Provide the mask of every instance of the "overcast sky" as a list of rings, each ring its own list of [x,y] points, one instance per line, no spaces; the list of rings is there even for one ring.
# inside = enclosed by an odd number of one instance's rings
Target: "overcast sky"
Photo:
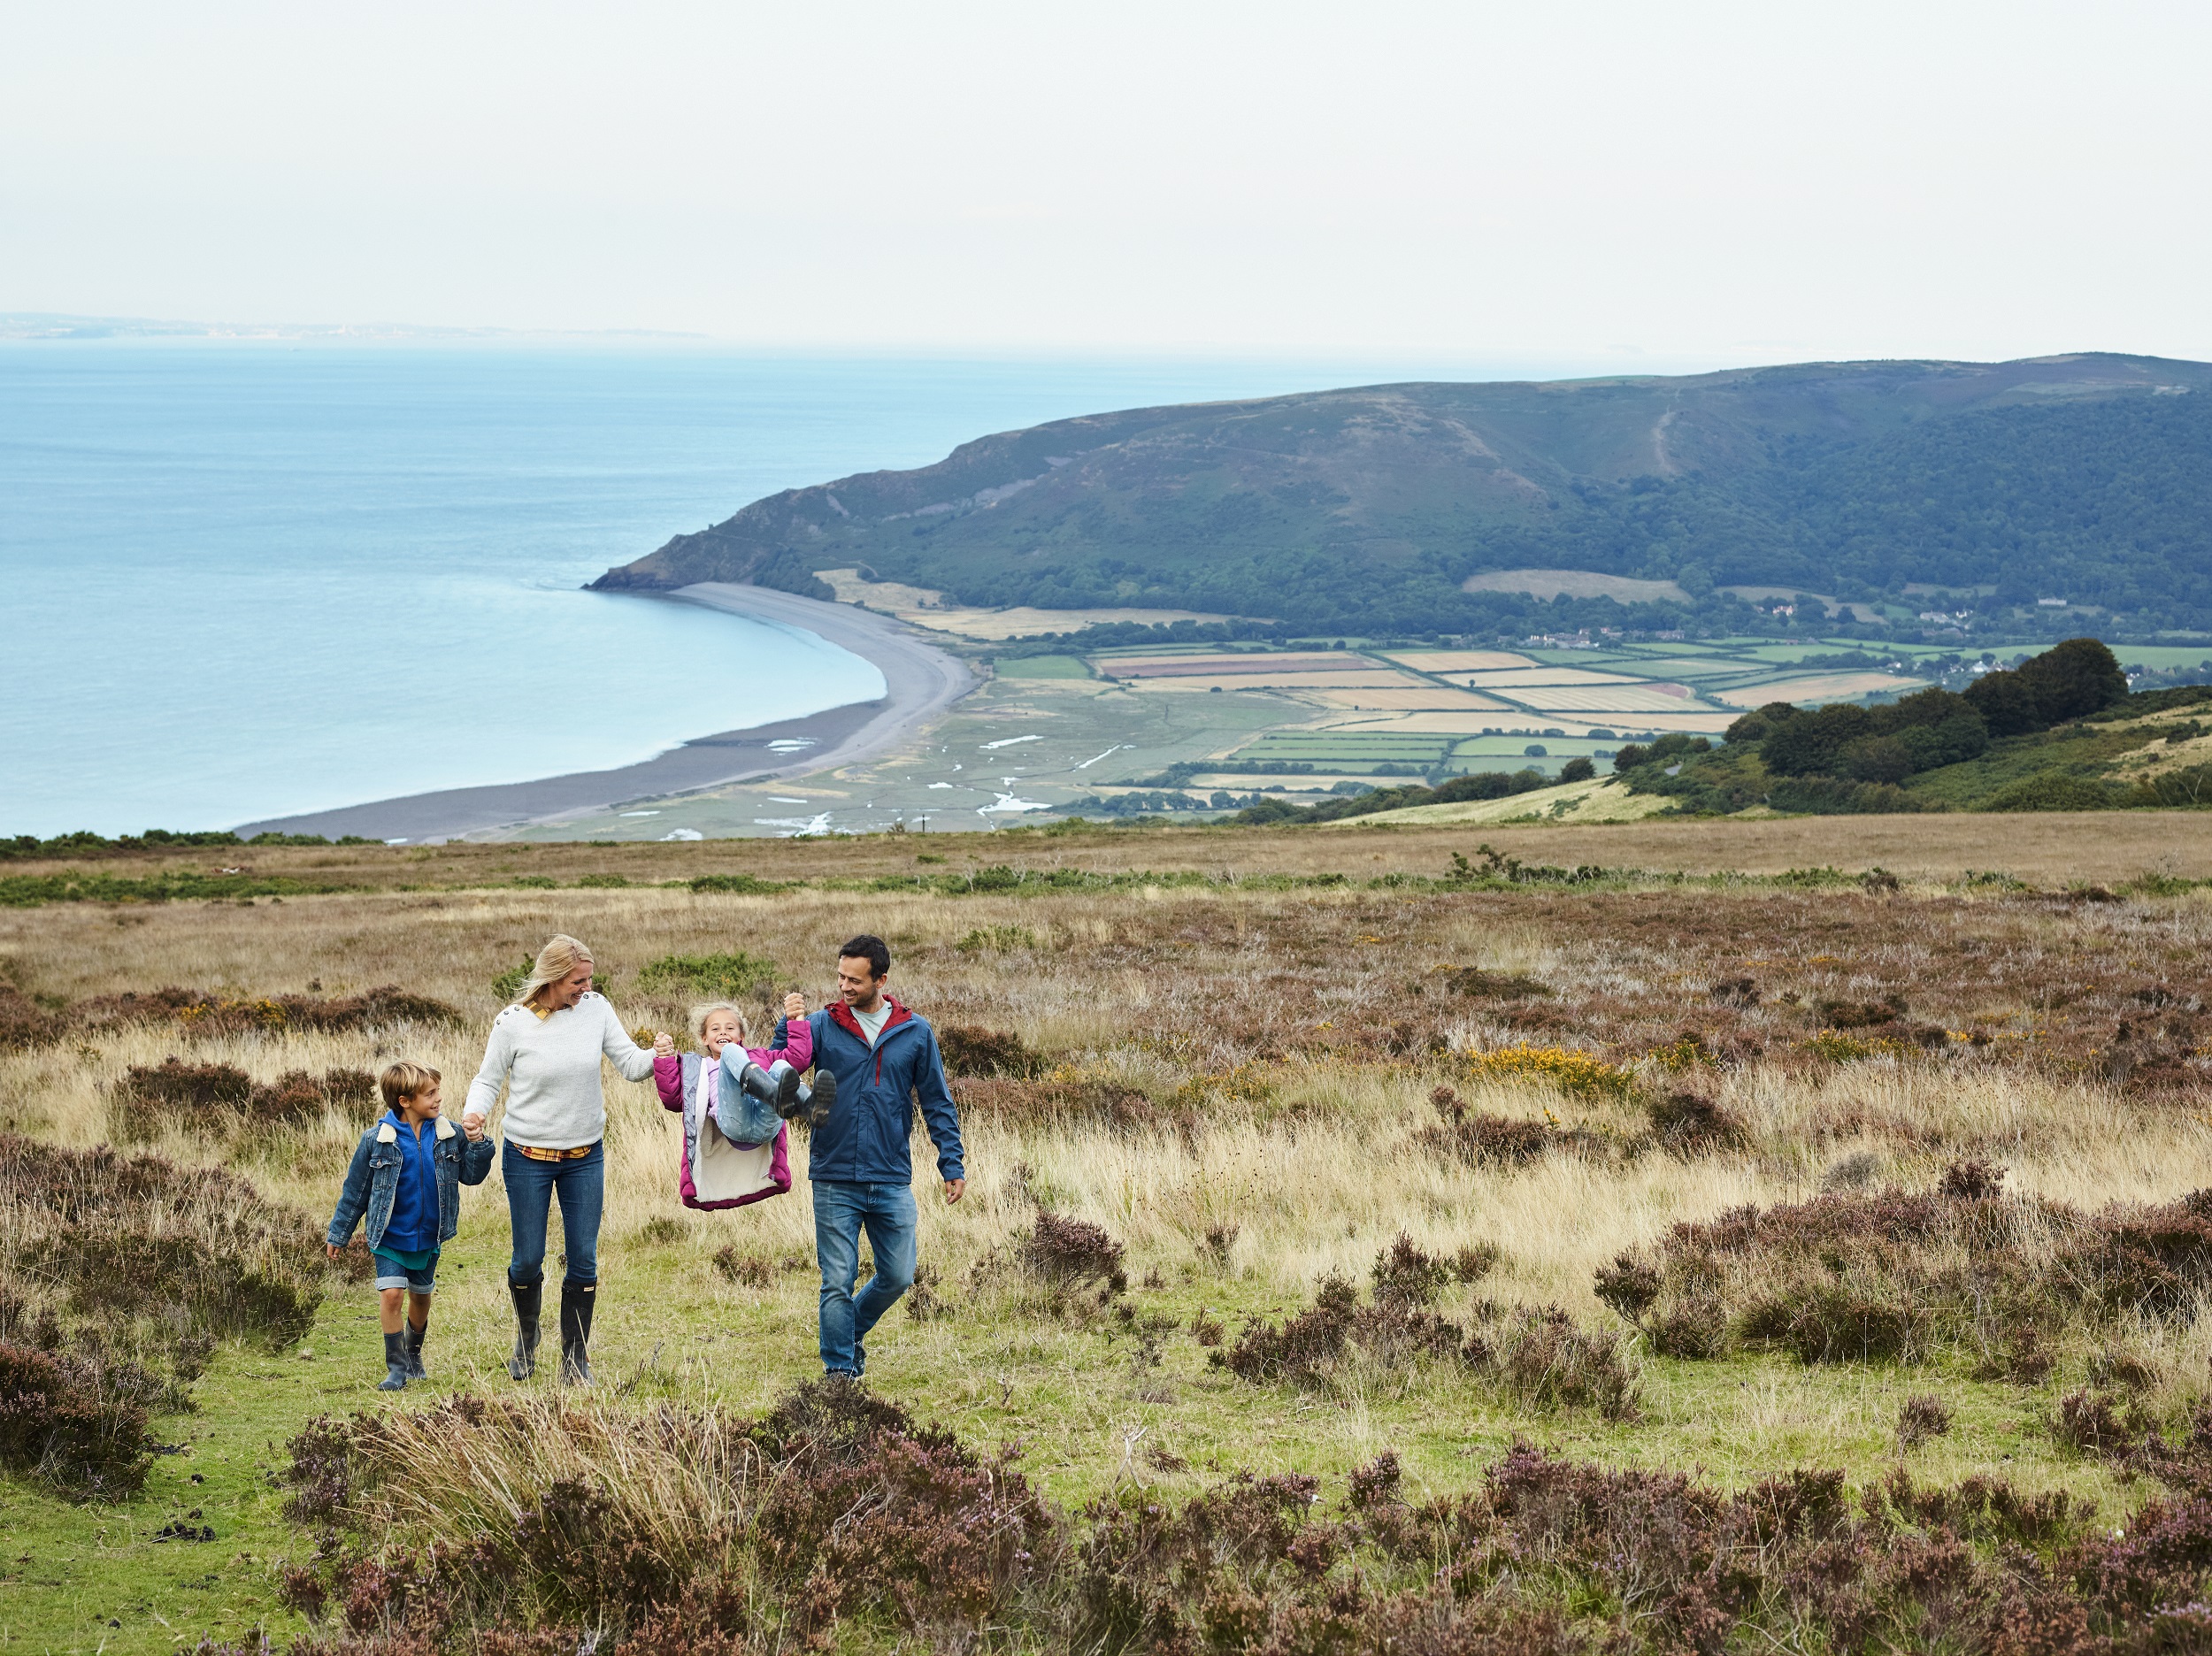
[[[1106,3],[467,4],[18,4],[0,12],[0,309],[242,321],[692,331],[747,344],[808,349],[1419,356],[1660,367],[1866,356],[2004,356],[2090,348],[2212,358],[2212,150],[2203,129],[2212,6],[2196,4],[1673,4]]]

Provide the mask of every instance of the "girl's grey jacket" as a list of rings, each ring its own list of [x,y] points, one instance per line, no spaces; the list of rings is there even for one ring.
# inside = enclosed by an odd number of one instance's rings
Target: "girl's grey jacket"
[[[364,1132],[347,1173],[326,1237],[332,1246],[345,1246],[356,1225],[365,1218],[365,1237],[372,1250],[380,1244],[389,1221],[403,1153],[392,1121],[383,1120]],[[441,1116],[435,1122],[432,1157],[438,1189],[440,1244],[457,1234],[459,1214],[458,1185],[482,1184],[492,1165],[495,1148],[490,1137],[470,1142],[449,1121]]]

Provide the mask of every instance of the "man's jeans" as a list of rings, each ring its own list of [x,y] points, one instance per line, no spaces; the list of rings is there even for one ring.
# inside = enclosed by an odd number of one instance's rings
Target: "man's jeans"
[[[864,1336],[912,1284],[916,1263],[917,1208],[911,1187],[904,1184],[815,1181],[811,1186],[816,1215],[818,1256],[820,1268],[820,1353],[826,1371],[859,1374],[865,1369]],[[876,1274],[855,1294],[859,1234],[864,1225],[873,1254]]]
[[[508,1275],[511,1284],[522,1285],[542,1279],[542,1264],[547,1246],[549,1205],[557,1192],[566,1258],[565,1282],[578,1284],[596,1282],[596,1245],[603,1200],[605,1157],[603,1141],[582,1157],[551,1162],[524,1156],[511,1143],[503,1149],[502,1173],[510,1208],[512,1255]]]

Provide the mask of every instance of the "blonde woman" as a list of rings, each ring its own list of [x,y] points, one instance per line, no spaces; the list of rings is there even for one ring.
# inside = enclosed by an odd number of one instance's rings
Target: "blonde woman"
[[[607,1000],[592,990],[593,961],[584,944],[558,934],[541,947],[520,998],[496,1017],[482,1065],[469,1089],[462,1124],[472,1137],[480,1130],[504,1085],[507,1091],[502,1171],[509,1202],[512,1245],[508,1280],[518,1322],[518,1337],[508,1368],[518,1381],[531,1377],[538,1341],[550,1201],[558,1194],[566,1258],[560,1307],[561,1377],[565,1384],[591,1384],[588,1353],[597,1284],[596,1242],[603,1199],[605,1107],[600,1076],[603,1054],[626,1080],[642,1081],[653,1074],[653,1054],[634,1044]]]

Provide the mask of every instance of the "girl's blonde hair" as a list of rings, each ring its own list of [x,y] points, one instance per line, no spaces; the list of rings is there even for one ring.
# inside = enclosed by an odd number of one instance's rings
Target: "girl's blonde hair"
[[[580,940],[565,934],[556,934],[540,950],[517,1003],[526,1006],[534,1002],[545,989],[567,978],[579,964],[593,961],[589,950]]]
[[[736,1017],[738,1027],[738,1040],[741,1045],[748,1033],[748,1021],[742,1010],[730,1002],[725,1000],[695,1007],[690,1013],[691,1024],[695,1037],[703,1039],[705,1023],[716,1014],[727,1012]]]

